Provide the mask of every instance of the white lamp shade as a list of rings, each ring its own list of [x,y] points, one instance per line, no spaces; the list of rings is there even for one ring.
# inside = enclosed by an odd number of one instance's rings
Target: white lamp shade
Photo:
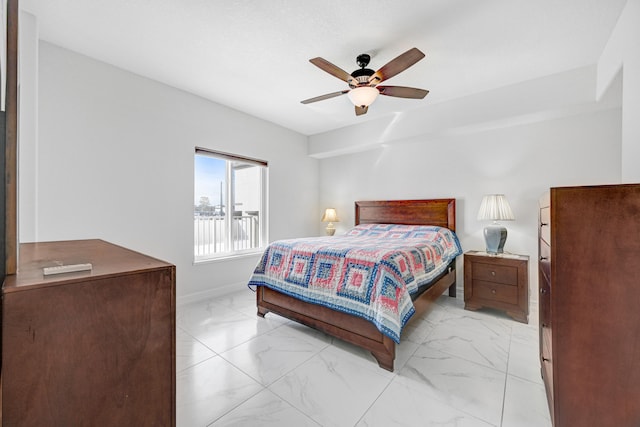
[[[349,91],[347,95],[351,101],[355,106],[362,107],[367,107],[373,103],[379,94],[379,90],[374,87],[368,86],[360,86]]]
[[[339,218],[337,217],[337,213],[335,209],[333,208],[327,208],[321,220],[323,222],[339,222]]]
[[[491,220],[495,221],[502,220],[514,220],[515,218],[509,204],[504,195],[500,194],[492,194],[490,195],[485,195],[482,200],[477,219],[480,220]]]

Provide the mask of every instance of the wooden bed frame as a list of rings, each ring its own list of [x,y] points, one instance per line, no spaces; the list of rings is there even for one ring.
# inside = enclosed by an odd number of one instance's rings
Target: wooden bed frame
[[[260,285],[257,289],[257,310],[259,316],[264,317],[269,311],[319,330],[340,339],[351,343],[370,351],[382,368],[393,372],[395,355],[395,341],[382,333],[370,322],[362,318],[317,305],[305,302]],[[455,199],[434,199],[428,200],[355,201],[355,224],[380,223],[419,225],[433,225],[446,227],[455,232]],[[411,319],[418,318],[428,310],[434,300],[440,297],[448,287],[450,297],[456,297],[456,261],[453,260],[446,271],[439,277],[435,283],[414,300],[415,313]]]

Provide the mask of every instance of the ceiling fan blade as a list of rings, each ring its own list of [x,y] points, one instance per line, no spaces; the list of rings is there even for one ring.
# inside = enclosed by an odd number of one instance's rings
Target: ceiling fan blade
[[[340,91],[327,94],[308,99],[301,101],[302,104],[307,104],[324,100],[336,97],[345,94],[349,92],[349,90],[342,90],[344,91]]]
[[[369,79],[369,83],[377,84],[394,76],[410,67],[426,56],[425,54],[416,48],[412,48],[389,62],[374,73]]]
[[[366,114],[368,110],[368,106],[361,107],[359,106],[355,106],[355,110],[356,116],[358,116]]]
[[[357,86],[357,81],[347,72],[326,60],[320,57],[309,59],[310,62],[326,72],[348,83],[352,83]]]
[[[394,97],[407,98],[418,99],[422,99],[430,92],[427,90],[409,87],[397,86],[375,86],[380,92],[380,94]]]

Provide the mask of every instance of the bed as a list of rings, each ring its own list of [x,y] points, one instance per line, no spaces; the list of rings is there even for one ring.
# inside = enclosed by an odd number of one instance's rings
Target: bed
[[[448,289],[450,298],[456,296],[456,257],[460,252],[457,237],[453,234],[458,250],[455,255],[442,266],[434,277],[430,277],[428,284],[416,284],[419,290],[411,295],[408,306],[403,295],[403,306],[396,309],[401,322],[400,331],[393,331],[393,327],[388,328],[384,321],[379,321],[344,308],[337,309],[329,304],[320,305],[311,298],[298,297],[288,290],[276,290],[263,274],[270,249],[272,256],[275,250],[271,248],[276,242],[272,243],[267,249],[248,284],[256,288],[257,314],[262,317],[271,312],[322,331],[330,335],[358,346],[371,352],[381,368],[391,371],[394,369],[395,347],[401,330],[411,319],[419,317],[429,310],[432,303]],[[407,226],[413,233],[427,229],[441,227],[455,232],[455,199],[432,199],[422,200],[362,201],[355,202],[355,228],[346,234],[376,229],[392,224],[400,227]],[[287,244],[294,244],[294,241],[281,241]],[[316,238],[322,242],[328,238]],[[300,238],[302,244],[308,243]]]

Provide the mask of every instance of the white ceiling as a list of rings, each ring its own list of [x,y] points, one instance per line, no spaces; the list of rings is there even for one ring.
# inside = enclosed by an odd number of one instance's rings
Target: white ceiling
[[[20,0],[21,8],[37,16],[41,39],[195,94],[307,135],[319,133],[402,111],[408,110],[595,63],[603,49],[626,0],[273,0]],[[370,107],[368,115],[357,117],[346,95],[304,106],[300,100],[348,88],[346,84],[309,63],[310,58],[320,56],[349,72],[358,68],[354,58],[362,52],[373,56],[369,68],[375,69],[414,46],[426,53],[426,58],[384,84],[410,86],[431,90],[424,100],[400,99],[382,96]]]

